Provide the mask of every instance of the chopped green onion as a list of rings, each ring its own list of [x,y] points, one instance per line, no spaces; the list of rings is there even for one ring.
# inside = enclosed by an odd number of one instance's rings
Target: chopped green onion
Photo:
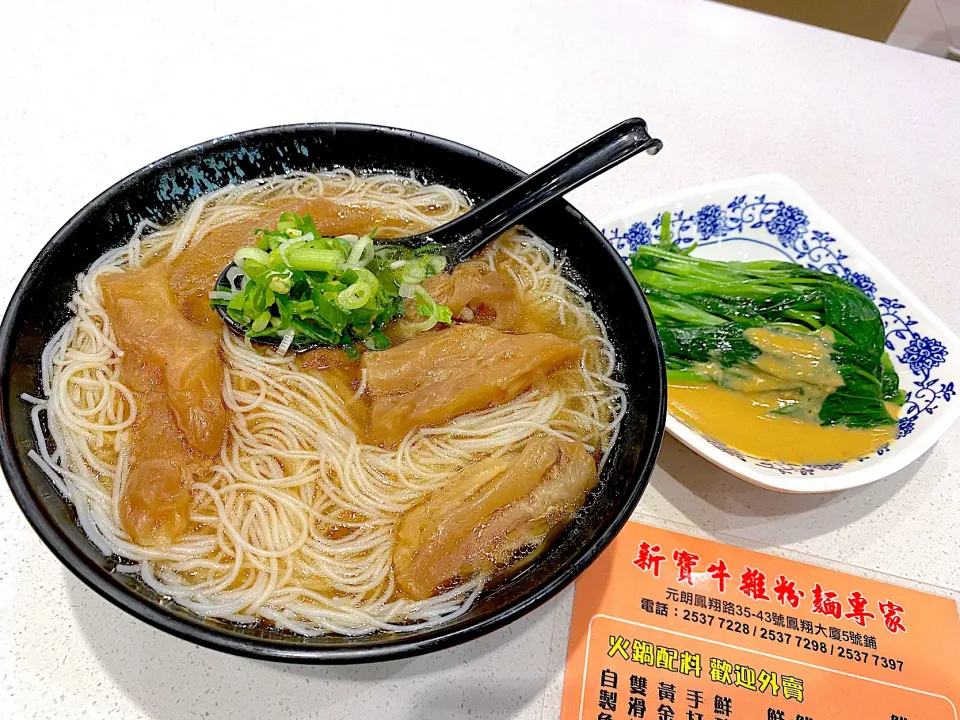
[[[308,271],[317,271],[332,272],[338,269],[344,259],[342,254],[335,250],[325,250],[300,247],[287,252],[289,267],[297,270]]]
[[[340,292],[336,298],[336,303],[342,310],[347,311],[357,310],[367,304],[372,297],[375,291],[374,287],[368,284],[359,282],[355,282],[346,289]]]
[[[268,265],[269,261],[269,257],[267,253],[257,248],[251,247],[244,247],[237,250],[234,256],[234,263],[242,269],[246,260],[252,260],[262,265]]]
[[[404,283],[413,284],[417,284],[423,281],[426,277],[426,273],[421,263],[417,262],[410,262],[403,267],[401,273],[401,278]]]
[[[287,294],[290,290],[292,288],[293,282],[291,278],[287,276],[275,276],[271,278],[269,286],[275,293],[283,294]]]
[[[290,328],[277,334],[283,339],[277,348],[278,355],[284,355],[291,345],[295,337],[295,331],[291,328]]]
[[[287,252],[295,247],[298,247],[306,243],[306,239],[303,237],[292,237],[285,240],[276,248],[276,251],[285,264],[289,265],[289,259],[287,255]]]
[[[374,341],[374,350],[382,350],[390,347],[391,343],[389,338],[380,330],[374,329],[368,337]]]
[[[364,268],[353,268],[352,272],[356,273],[358,282],[369,285],[376,291],[379,287],[380,283],[376,276],[370,271]]]
[[[405,314],[405,301],[412,298],[423,317],[413,326],[425,329],[439,322],[453,322],[449,309],[434,302],[419,283],[445,269],[446,260],[434,245],[413,249],[398,245],[373,243],[373,232],[363,236],[323,237],[310,216],[284,211],[274,227],[254,230],[255,247],[242,248],[235,253],[235,265],[228,273],[229,286],[217,287],[211,295],[210,305],[223,307],[230,318],[244,328],[248,337],[277,339],[280,348],[287,349],[291,343],[314,342],[344,349],[354,357],[357,353],[354,344],[362,342],[371,350],[382,350],[391,344],[383,330],[390,321]]]
[[[425,331],[431,329],[439,322],[444,322],[448,324],[452,322],[452,313],[447,306],[438,305],[424,288],[417,285],[415,295],[417,312],[421,315],[426,317],[422,322],[414,323],[409,327],[416,331]]]
[[[445,324],[451,324],[453,321],[451,309],[446,305],[436,305],[437,310],[438,322]]]
[[[271,314],[269,310],[264,310],[253,322],[251,327],[254,332],[260,332],[266,328],[271,318]]]
[[[371,236],[364,236],[357,239],[353,247],[347,260],[347,265],[354,266],[364,266],[372,260],[373,256],[373,242]]]

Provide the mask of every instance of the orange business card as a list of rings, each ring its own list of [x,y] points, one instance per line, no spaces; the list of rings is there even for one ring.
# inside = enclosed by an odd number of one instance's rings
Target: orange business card
[[[954,600],[641,524],[630,523],[591,567],[577,580],[560,720],[837,720],[957,720],[960,700],[960,620]]]

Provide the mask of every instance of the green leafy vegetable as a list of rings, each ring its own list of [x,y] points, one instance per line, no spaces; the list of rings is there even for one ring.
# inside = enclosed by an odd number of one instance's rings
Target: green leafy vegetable
[[[884,352],[882,358],[882,369],[881,382],[882,392],[884,400],[900,405],[904,403],[906,396],[906,392],[899,388],[899,378],[893,366],[888,353]]]
[[[822,425],[843,425],[856,428],[863,428],[889,424],[893,421],[886,409],[879,379],[856,366],[842,366],[841,373],[845,384],[826,397],[820,409],[819,417]]]
[[[716,380],[717,368],[749,368],[762,353],[745,333],[752,328],[775,328],[780,332],[807,334],[819,332],[831,338],[830,355],[844,383],[827,395],[819,409],[820,424],[865,428],[895,423],[885,403],[902,404],[904,398],[895,369],[884,348],[884,330],[880,314],[873,302],[857,287],[837,276],[779,261],[723,262],[694,257],[670,241],[670,217],[662,214],[659,243],[639,247],[630,259],[631,268],[652,309],[666,358],[670,381]]]
[[[238,249],[233,259],[239,270],[230,287],[218,287],[211,294],[210,306],[225,306],[228,316],[244,328],[248,338],[273,338],[299,344],[313,342],[347,349],[350,356],[359,356],[354,344],[361,341],[368,349],[381,350],[391,345],[383,329],[388,322],[405,314],[405,299],[414,299],[417,312],[424,317],[414,325],[423,331],[438,323],[452,323],[451,311],[445,306],[436,304],[420,283],[426,278],[443,271],[447,260],[428,245],[414,250],[396,245],[374,243],[372,234],[362,237],[324,237],[318,232],[311,217],[288,212],[281,215],[274,229],[257,229],[257,246]]]

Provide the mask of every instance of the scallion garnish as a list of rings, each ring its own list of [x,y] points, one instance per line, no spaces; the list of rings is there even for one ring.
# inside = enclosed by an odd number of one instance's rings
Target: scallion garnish
[[[419,283],[444,269],[447,260],[430,246],[414,250],[396,245],[374,243],[373,236],[322,237],[309,216],[283,212],[275,228],[256,230],[257,246],[240,248],[233,257],[239,271],[232,276],[231,287],[220,286],[210,293],[211,306],[225,306],[227,314],[246,330],[247,338],[279,338],[284,345],[315,342],[334,347],[344,347],[352,357],[356,355],[355,342],[362,342],[370,350],[382,350],[391,344],[383,329],[388,322],[404,314],[404,299],[413,299],[419,316],[414,328],[424,331],[439,322],[451,323],[451,313],[448,307],[436,303]]]

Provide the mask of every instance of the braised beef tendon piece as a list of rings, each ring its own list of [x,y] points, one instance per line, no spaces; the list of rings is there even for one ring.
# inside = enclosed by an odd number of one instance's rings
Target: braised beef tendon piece
[[[219,450],[226,422],[226,411],[222,403],[220,390],[221,364],[218,354],[219,337],[216,333],[197,327],[181,315],[174,296],[167,282],[167,265],[159,263],[142,270],[104,275],[99,282],[119,347],[136,357],[146,371],[151,366],[160,369],[170,405],[179,426],[191,446],[207,455],[215,455]]]
[[[220,389],[222,373],[217,334],[194,325],[183,317],[167,282],[167,265],[159,262],[145,269],[107,274],[99,279],[104,305],[109,315],[118,346],[123,350],[122,373],[125,383],[135,391],[137,417],[132,430],[130,475],[124,487],[120,504],[121,524],[134,541],[143,545],[164,545],[175,541],[187,528],[188,480],[194,460],[219,454],[227,420]]]
[[[443,330],[427,333],[386,351],[366,353],[363,359],[368,391],[375,399],[372,406],[371,428],[374,439],[386,446],[396,445],[410,430],[444,423],[460,415],[510,401],[529,388],[538,376],[544,376],[561,365],[579,358],[581,350],[579,345],[548,333],[520,335],[503,333],[488,327],[475,325],[455,325]]]
[[[439,274],[424,280],[423,285],[437,303],[448,306],[454,317],[467,321],[478,320],[500,330],[518,330],[522,308],[515,281],[489,266],[485,260],[475,260],[460,264],[450,273]]]
[[[183,534],[188,524],[190,497],[187,484],[190,475],[191,453],[183,438],[164,395],[158,392],[135,394],[138,413],[132,430],[131,457],[131,471],[124,487],[119,506],[121,524],[133,541],[144,546],[168,545]]]
[[[176,297],[183,315],[192,322],[213,331],[220,331],[222,322],[217,314],[210,306],[209,293],[223,269],[233,258],[238,248],[255,244],[256,240],[254,233],[257,228],[274,221],[281,211],[274,211],[268,214],[258,215],[216,228],[205,234],[201,241],[192,243],[171,262],[169,276],[170,286]]]
[[[519,551],[535,551],[551,531],[571,520],[597,480],[596,463],[580,444],[551,437],[538,437],[529,441],[520,451],[488,459],[466,468],[449,484],[406,513],[398,525],[394,564],[397,582],[404,592],[416,599],[430,598],[441,586],[477,575],[489,578],[508,569],[518,558]]]

